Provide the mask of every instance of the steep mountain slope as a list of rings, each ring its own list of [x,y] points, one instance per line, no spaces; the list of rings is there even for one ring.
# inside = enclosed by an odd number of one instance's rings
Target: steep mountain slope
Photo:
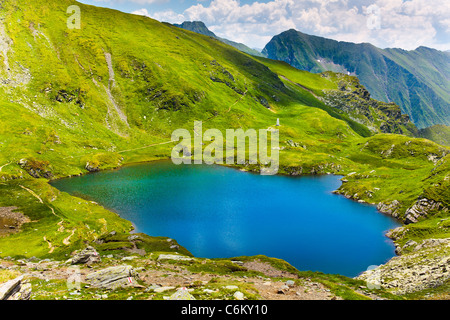
[[[420,130],[419,133],[421,137],[434,141],[442,145],[449,146],[450,146],[450,128],[449,126],[441,125],[433,125],[435,126],[428,127]]]
[[[69,0],[24,2],[17,0],[1,1],[0,25],[0,208],[23,213],[31,222],[22,224],[21,231],[0,238],[0,257],[41,258],[47,257],[63,260],[73,251],[91,244],[106,253],[111,250],[136,249],[129,239],[131,224],[97,204],[60,192],[46,182],[52,179],[117,167],[129,163],[170,158],[172,146],[171,133],[178,128],[193,129],[194,120],[203,120],[203,129],[268,129],[280,121],[280,175],[329,174],[345,175],[344,183],[337,192],[357,201],[379,204],[382,211],[392,208],[393,215],[402,222],[415,220],[396,241],[402,244],[412,238],[417,241],[433,237],[450,237],[448,225],[440,221],[448,217],[449,197],[449,149],[428,140],[411,137],[415,128],[395,105],[374,101],[354,77],[332,73],[314,74],[296,69],[283,62],[253,57],[217,40],[147,18],[81,4]],[[74,4],[81,8],[81,29],[67,28],[67,7]],[[149,252],[177,250],[161,244],[161,239],[151,239],[141,245],[150,247]],[[237,165],[243,170],[259,172],[265,163]],[[416,203],[424,198],[434,202],[431,210]],[[343,280],[324,275],[327,281],[338,288]],[[119,239],[108,243],[99,241],[112,233]]]
[[[238,43],[227,39],[216,36],[213,32],[209,30],[203,22],[199,21],[186,21],[181,24],[174,24],[174,25],[183,29],[187,30],[208,36],[215,38],[227,44],[232,46],[241,51],[255,56],[263,56],[262,53],[254,49],[249,48],[249,47],[242,43]]]
[[[267,45],[262,52],[270,58],[284,61],[299,69],[315,72],[322,72],[328,70],[356,75],[374,98],[386,102],[395,102],[400,106],[403,112],[409,115],[413,123],[422,128],[436,124],[450,125],[450,57],[448,53],[424,47],[420,47],[412,51],[407,51],[399,49],[387,49],[383,50],[366,43],[358,44],[337,41],[315,36],[311,36],[292,29],[275,36]]]
[[[174,26],[187,30],[197,33],[201,34],[215,38],[217,38],[217,37],[213,32],[209,30],[203,22],[199,21],[185,21],[181,24],[173,24]]]
[[[331,115],[338,117],[336,113],[343,117],[362,125],[367,128],[370,132],[364,131],[357,131],[362,135],[369,135],[375,133],[397,133],[412,136],[419,136],[419,131],[410,121],[408,116],[401,113],[399,106],[393,103],[386,103],[375,100],[370,97],[370,93],[360,83],[356,77],[332,72],[325,72],[320,74],[318,78],[322,80],[319,86],[312,88],[300,83],[305,83],[305,77],[312,78],[308,72],[300,72],[286,63],[276,61],[264,58],[256,58],[260,61],[267,65],[279,75],[279,77],[291,86],[295,86],[297,90],[302,90],[307,94],[311,94],[315,99],[308,104],[324,109]]]

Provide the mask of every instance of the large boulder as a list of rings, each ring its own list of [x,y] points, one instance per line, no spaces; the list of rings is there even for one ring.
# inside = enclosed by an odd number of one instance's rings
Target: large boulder
[[[24,280],[23,275],[11,280],[10,280],[0,285],[0,300],[29,300],[31,295],[31,284]]]
[[[137,285],[136,280],[138,276],[137,272],[129,265],[121,265],[107,268],[90,274],[86,276],[86,280],[95,288],[109,289],[113,289]]]
[[[421,217],[425,217],[433,211],[439,211],[441,210],[448,211],[448,207],[447,209],[442,203],[431,200],[425,198],[421,198],[414,203],[414,205],[406,210],[405,217],[405,224],[416,223]]]
[[[173,294],[169,297],[169,300],[196,300],[194,296],[191,295],[187,289],[188,288],[183,287],[179,289]]]
[[[193,259],[187,256],[172,254],[160,254],[157,260],[159,261],[164,260],[168,260],[185,261],[189,261],[193,260]]]
[[[101,259],[97,251],[92,246],[88,246],[88,247],[84,249],[81,251],[75,253],[75,255],[68,261],[72,264],[86,264],[88,265],[100,262],[102,260]]]
[[[388,203],[384,203],[382,202],[378,203],[377,208],[377,210],[381,212],[392,216],[396,218],[398,217],[400,213],[399,209],[401,208],[401,205],[399,201],[397,200],[393,200],[392,202]]]

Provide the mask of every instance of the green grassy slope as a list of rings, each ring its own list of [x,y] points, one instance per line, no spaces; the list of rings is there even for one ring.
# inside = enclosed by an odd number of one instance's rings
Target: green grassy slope
[[[397,200],[401,203],[399,219],[404,219],[404,213],[422,194],[448,205],[448,149],[433,142],[404,135],[379,133],[366,127],[362,118],[355,118],[360,102],[354,102],[352,110],[348,111],[327,105],[324,100],[328,91],[342,91],[342,76],[331,73],[320,75],[297,70],[283,63],[250,56],[216,40],[147,18],[63,0],[51,2],[40,0],[25,4],[20,1],[9,0],[2,3],[0,26],[1,47],[0,88],[0,206],[15,206],[34,221],[25,225],[23,231],[0,239],[0,256],[50,256],[61,257],[84,244],[114,231],[126,233],[131,224],[95,204],[59,192],[45,182],[51,179],[85,173],[89,170],[114,168],[128,163],[169,158],[174,143],[170,143],[171,132],[178,128],[192,129],[195,120],[203,120],[203,129],[268,128],[280,120],[280,174],[319,174],[332,173],[346,175],[346,180],[339,192],[355,199],[373,203]],[[66,8],[75,3],[81,8],[81,29],[68,29]],[[377,128],[381,128],[381,122],[395,121],[388,111],[373,106],[368,109]],[[356,101],[364,91],[349,76],[343,89]],[[259,171],[260,165],[242,165],[242,169]],[[409,135],[407,128],[397,121],[400,130]],[[448,232],[446,228],[433,230],[442,235]]]
[[[436,125],[434,126],[428,127],[420,130],[420,136],[427,139],[435,141],[440,144],[447,146],[450,146],[450,126],[440,125]]]

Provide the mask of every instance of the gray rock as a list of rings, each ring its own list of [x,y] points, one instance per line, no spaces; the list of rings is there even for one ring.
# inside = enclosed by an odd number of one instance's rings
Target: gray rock
[[[403,252],[401,256],[397,256],[393,258],[385,264],[364,272],[356,278],[364,281],[368,283],[374,283],[396,294],[401,294],[414,292],[436,287],[446,283],[450,278],[450,238],[445,239],[426,239],[419,244],[410,242],[408,246],[414,249]]]
[[[399,208],[400,210],[401,205],[399,201],[397,200],[393,200],[392,202],[388,203],[384,203],[382,202],[378,203],[377,208],[377,210],[383,213],[388,214],[394,217],[398,217],[400,213]]]
[[[23,280],[23,275],[11,280],[10,280],[0,285],[0,300],[29,300],[31,295],[32,287],[31,289],[31,284]]]
[[[169,254],[160,254],[157,260],[159,261],[162,260],[166,260],[189,261],[193,260],[192,258],[185,256],[181,255]]]
[[[195,297],[190,294],[187,289],[183,287],[184,288],[179,289],[173,294],[170,296],[168,300],[196,300]]]
[[[86,280],[95,288],[113,289],[134,285],[138,276],[138,275],[132,267],[128,265],[123,265],[121,266],[116,266],[107,268],[90,274],[86,276]]]
[[[154,289],[153,291],[156,293],[161,293],[167,291],[169,291],[175,289],[175,287],[171,286],[162,286],[164,287],[159,287]]]
[[[98,164],[96,165],[92,164],[88,161],[85,166],[85,169],[90,172],[96,172],[100,170]]]
[[[70,261],[71,264],[86,264],[88,265],[100,262],[101,260],[100,256],[96,250],[93,247],[89,246],[88,247],[81,251],[75,253],[74,257],[71,258]]]
[[[417,242],[414,241],[414,240],[410,240],[406,242],[404,246],[400,248],[398,246],[395,251],[397,255],[399,255],[406,251],[410,251],[407,249],[410,249],[416,246],[417,246]]]
[[[244,300],[245,298],[244,294],[242,293],[243,292],[237,291],[233,294],[233,297],[237,300]]]
[[[286,143],[291,147],[296,147],[294,148],[301,147],[302,147],[301,143],[298,143],[291,140],[287,140]]]
[[[417,251],[426,248],[430,248],[438,246],[445,246],[450,247],[450,239],[446,238],[448,239],[427,239],[423,240],[421,244],[418,245],[415,243],[417,245],[414,249],[414,251]],[[409,240],[405,245],[408,244]]]
[[[285,286],[292,287],[295,285],[295,282],[292,280],[287,280],[285,284],[287,285]]]
[[[421,217],[425,217],[432,211],[441,211],[439,210],[449,211],[442,203],[431,200],[425,198],[421,198],[414,203],[411,207],[406,210],[404,224],[416,223]]]
[[[147,287],[145,291],[147,292],[154,291],[154,290],[159,288],[162,286],[158,285],[150,285],[152,286]]]

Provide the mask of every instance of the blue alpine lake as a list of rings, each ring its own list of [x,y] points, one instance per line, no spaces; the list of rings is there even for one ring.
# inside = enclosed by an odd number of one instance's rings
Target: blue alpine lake
[[[382,264],[395,255],[393,242],[385,236],[385,232],[400,225],[393,219],[378,212],[374,206],[355,202],[331,193],[341,185],[340,177],[331,175],[294,177],[282,176],[265,176],[216,165],[174,165],[169,160],[150,163],[126,166],[120,169],[53,181],[52,186],[76,196],[95,201],[133,223],[137,231],[153,236],[166,236],[174,239],[197,257],[219,258],[255,255],[260,254],[286,260],[298,269],[340,274],[353,277],[364,271],[371,265]]]

